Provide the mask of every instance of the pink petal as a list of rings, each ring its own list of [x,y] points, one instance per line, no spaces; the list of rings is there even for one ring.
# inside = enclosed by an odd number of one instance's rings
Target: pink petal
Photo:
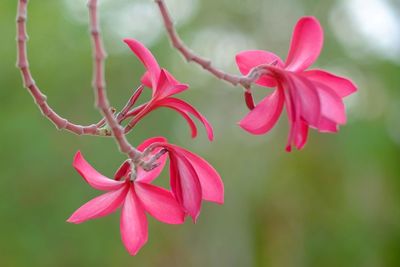
[[[154,217],[160,221],[170,224],[180,224],[184,222],[185,213],[183,211],[181,207],[175,199],[170,191],[164,189],[156,186],[139,182],[135,182],[135,190],[137,195],[144,207],[146,211],[150,213]]]
[[[243,75],[247,75],[252,69],[260,65],[265,65],[265,64],[269,65],[273,64],[279,67],[283,67],[284,64],[280,58],[274,54],[270,52],[261,50],[250,50],[244,51],[236,55],[236,63],[240,71]],[[262,86],[271,87],[275,87],[277,84],[275,78],[270,76],[264,75],[255,83]]]
[[[184,101],[176,98],[170,98],[172,97],[161,100],[156,104],[159,106],[164,106],[172,109],[179,110],[184,113],[193,115],[195,117],[200,120],[201,123],[205,126],[208,138],[212,141],[213,139],[213,130],[211,125],[206,118],[193,107],[191,105]]]
[[[132,255],[136,255],[142,246],[147,242],[148,236],[148,228],[147,219],[143,208],[135,193],[132,185],[131,185],[122,208],[120,227],[122,241],[128,251]]]
[[[335,75],[325,71],[319,70],[309,70],[311,71],[306,71],[302,74],[306,77],[312,81],[320,83],[330,88],[338,95],[343,98],[357,91],[357,87],[356,86],[351,80],[338,76]]]
[[[78,224],[88,220],[98,218],[109,215],[115,211],[122,203],[125,197],[129,187],[123,187],[115,191],[108,192],[93,199],[88,202],[75,211],[67,221],[68,222]]]
[[[319,22],[316,18],[312,17],[302,17],[297,23],[294,30],[288,55],[285,66],[285,70],[286,69],[290,71],[300,72],[306,69],[313,64],[318,57],[322,49],[323,43],[323,30]]]
[[[314,84],[307,79],[299,75],[292,73],[286,72],[285,75],[287,83],[287,90],[289,90],[293,98],[294,103],[294,107],[297,111],[296,115],[306,120],[307,123],[314,126],[318,125],[321,115],[321,102],[318,91]],[[294,120],[299,120],[299,117],[295,117]]]
[[[285,95],[285,99],[287,111],[290,127],[286,149],[287,152],[291,152],[292,144],[300,151],[305,145],[307,141],[309,125],[302,117],[301,111],[302,111],[301,105],[301,100],[298,94],[294,93],[293,92],[294,83],[292,78],[289,75],[286,79],[289,85],[287,91]]]
[[[124,41],[130,48],[135,54],[143,64],[149,73],[152,83],[152,88],[154,88],[157,81],[158,81],[158,77],[160,73],[160,68],[156,60],[152,54],[144,45],[137,41],[133,39],[124,39]]]
[[[162,143],[167,142],[167,139],[165,137],[159,136],[160,137],[155,137],[149,138],[144,141],[139,145],[137,147],[138,150],[142,152],[148,147],[153,144],[156,143]]]
[[[174,151],[170,149],[170,178],[171,188],[174,195],[179,204],[183,207],[184,211],[190,215],[195,222],[199,215],[201,207],[202,194],[201,185],[198,177],[196,172],[188,160]]]
[[[338,125],[334,122],[324,117],[321,117],[319,124],[317,129],[321,132],[330,133],[334,133],[338,132]]]
[[[169,83],[173,85],[181,84],[174,76],[165,69],[162,69],[162,70],[165,74]]]
[[[188,85],[184,84],[180,84],[171,74],[164,69],[162,69],[158,79],[156,92],[155,97],[159,99],[161,99],[181,92],[188,89]]]
[[[150,72],[148,71],[146,71],[144,75],[141,78],[141,83],[146,86],[146,87],[151,88],[153,87],[152,80],[152,76]]]
[[[285,101],[286,113],[287,111],[289,126],[289,131],[287,143],[285,150],[290,153],[292,148],[291,148],[295,134],[294,133],[294,126],[296,121],[297,115],[297,111],[294,106],[293,95],[292,97],[291,90],[287,89],[284,89],[287,90],[285,94],[284,92]],[[285,90],[283,89],[282,85],[278,85],[278,90]]]
[[[150,171],[146,171],[139,167],[137,170],[137,177],[136,181],[139,182],[146,183],[150,183],[159,176],[162,171],[164,167],[166,162],[167,156],[165,153],[157,162],[159,163],[159,166]],[[150,138],[146,140],[136,148],[140,151],[143,151],[149,146],[155,143],[162,143],[167,142],[167,139],[163,137],[153,137],[155,138]],[[162,148],[157,148],[153,150],[154,151],[150,154],[150,158],[153,155],[157,154]]]
[[[266,97],[251,111],[239,122],[239,125],[245,130],[253,134],[259,135],[264,134],[271,130],[276,123],[282,111],[284,100],[283,90],[276,89],[273,93]]]
[[[324,85],[315,82],[314,84],[317,89],[320,98],[321,104],[321,112],[322,116],[338,124],[345,124],[346,120],[345,107],[341,97],[336,94],[332,89]]]
[[[295,135],[295,139],[294,142],[297,149],[300,150],[304,147],[307,141],[309,127],[308,127],[307,123],[302,120],[298,122],[297,121],[297,126]]]
[[[206,161],[202,158],[189,151],[179,147],[175,146],[175,150],[179,150],[180,154],[189,160],[193,168],[196,172],[201,185],[202,195],[202,199],[209,201],[215,202],[219,204],[223,204],[224,200],[224,186],[220,176],[216,170]]]
[[[90,186],[98,190],[115,190],[120,188],[124,183],[123,181],[118,181],[110,179],[102,175],[95,170],[83,157],[80,151],[78,151],[75,156],[73,162],[73,166],[80,174]]]

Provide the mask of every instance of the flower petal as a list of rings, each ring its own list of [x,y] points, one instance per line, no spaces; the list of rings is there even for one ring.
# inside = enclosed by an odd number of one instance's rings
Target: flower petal
[[[287,143],[285,150],[290,153],[292,149],[292,145],[295,134],[294,133],[294,128],[297,116],[298,109],[297,111],[295,108],[293,98],[291,91],[292,90],[286,89],[284,89],[288,91],[284,93],[285,101],[285,105],[288,118],[289,126],[289,131]],[[278,90],[284,90],[282,84],[278,85]]]
[[[313,126],[317,126],[319,122],[321,115],[321,100],[315,84],[303,77],[294,73],[285,72],[284,76],[286,77],[287,85],[287,90],[289,90],[294,102],[294,106],[297,117],[293,117],[297,121],[302,118],[309,124]]]
[[[144,65],[149,74],[153,89],[154,89],[160,73],[160,69],[159,65],[154,57],[150,51],[142,44],[136,40],[134,39],[124,39],[124,41],[130,48]]]
[[[294,138],[295,138],[294,142],[297,149],[300,150],[304,147],[307,141],[308,134],[308,130],[309,128],[306,122],[302,120],[300,120],[297,124],[295,136]]]
[[[180,224],[184,222],[185,213],[183,211],[181,207],[175,199],[170,191],[164,189],[156,186],[139,182],[135,182],[135,190],[137,195],[144,207],[146,211],[150,213],[154,217],[160,221],[165,223],[172,224]]]
[[[189,214],[192,218],[195,223],[200,213],[202,197],[202,193],[201,186],[199,179],[196,172],[193,167],[187,159],[172,149],[169,154],[170,156],[170,182],[172,191],[175,197],[178,202],[183,208],[185,212]]]
[[[148,225],[146,216],[143,208],[135,193],[132,185],[131,185],[124,202],[121,214],[120,230],[121,232],[122,241],[128,251],[132,255],[136,255],[142,246],[147,242],[148,236]]]
[[[161,143],[167,142],[167,139],[165,137],[159,136],[157,137],[155,137],[149,138],[144,141],[139,145],[137,147],[138,150],[142,152],[148,147],[154,143],[156,143],[163,142]]]
[[[319,22],[316,18],[312,17],[302,17],[297,23],[294,30],[289,51],[285,66],[285,70],[286,69],[290,71],[300,72],[306,69],[313,64],[318,57],[322,49],[323,43],[323,30]]]
[[[301,79],[295,74],[284,73],[283,77],[285,78],[287,94],[285,94],[285,98],[290,128],[286,149],[287,152],[290,152],[293,144],[299,151],[303,148],[307,142],[309,125],[310,121],[315,124],[319,122],[320,114],[320,107],[319,98],[315,88],[313,87],[312,83],[305,79]]]
[[[337,76],[331,73],[325,71],[319,70],[309,70],[311,71],[306,71],[302,73],[303,75],[309,79],[314,82],[317,82],[325,85],[332,89],[336,94],[343,98],[357,91],[357,88],[355,84],[350,80],[343,77]]]
[[[259,103],[257,104],[255,108],[246,115],[239,123],[240,127],[249,132],[257,135],[264,134],[271,130],[276,123],[281,113],[283,108],[284,98],[282,90],[277,89],[273,93],[266,97]]]
[[[165,98],[172,95],[177,94],[188,89],[188,85],[179,83],[167,70],[163,69],[162,69],[158,79],[156,92],[155,97],[159,99]]]
[[[128,187],[123,187],[118,190],[109,192],[108,192],[93,199],[88,202],[82,206],[71,215],[67,222],[78,224],[88,220],[102,217],[113,213],[116,209],[120,207],[126,195]]]
[[[162,106],[181,111],[180,113],[183,113],[190,114],[197,118],[203,124],[206,129],[207,135],[208,137],[212,142],[213,138],[213,130],[211,125],[206,118],[193,107],[191,105],[184,101],[176,98],[172,98],[170,97],[157,102],[157,106]]]
[[[196,172],[201,186],[202,195],[202,199],[209,201],[215,202],[219,204],[224,204],[224,186],[220,176],[218,173],[209,163],[199,156],[185,149],[174,146],[176,150],[179,148],[180,153],[189,160],[193,168]]]
[[[330,120],[329,119],[322,116],[319,123],[318,128],[317,128],[319,132],[328,133],[334,133],[338,132],[338,125],[334,122]]]
[[[151,88],[153,87],[152,80],[152,76],[150,72],[148,71],[146,71],[144,75],[141,78],[141,83],[146,86],[146,87]]]
[[[345,107],[342,98],[335,93],[332,89],[320,83],[314,82],[315,87],[319,95],[321,103],[321,115],[326,118],[338,124],[345,124],[346,120]]]
[[[73,166],[80,174],[90,186],[98,190],[115,190],[121,187],[125,183],[122,181],[118,181],[110,179],[104,176],[95,170],[83,157],[80,151],[78,151],[75,156],[73,162]]]
[[[253,68],[258,66],[267,64],[268,65],[273,64],[279,67],[283,67],[283,63],[281,59],[276,55],[270,52],[261,50],[249,50],[240,52],[236,56],[236,63],[240,71],[243,75],[247,75]],[[277,85],[275,77],[264,75],[260,79],[256,81],[256,84],[263,86],[270,87],[274,87]]]

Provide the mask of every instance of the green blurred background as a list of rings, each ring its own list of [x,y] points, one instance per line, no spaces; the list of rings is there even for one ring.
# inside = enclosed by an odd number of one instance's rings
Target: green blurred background
[[[273,132],[263,136],[250,136],[235,124],[247,113],[240,90],[215,79],[195,65],[185,63],[178,53],[171,48],[163,30],[156,5],[151,0],[103,0],[101,6],[102,21],[109,57],[107,63],[107,77],[110,100],[119,109],[137,84],[144,69],[120,40],[125,37],[137,38],[149,46],[161,64],[168,69],[180,80],[191,84],[191,89],[181,95],[201,111],[214,125],[216,137],[213,143],[208,143],[202,127],[198,139],[192,140],[184,120],[170,110],[158,110],[143,120],[128,137],[134,145],[149,137],[160,135],[203,156],[218,169],[225,183],[226,203],[222,206],[205,203],[198,223],[194,226],[189,219],[183,226],[164,225],[150,218],[149,241],[136,257],[130,257],[120,242],[118,214],[79,225],[64,222],[74,210],[99,193],[88,186],[71,166],[74,153],[80,149],[89,161],[106,175],[111,175],[124,159],[112,139],[75,136],[67,132],[58,132],[49,121],[43,118],[22,84],[16,67],[15,28],[16,0],[2,0],[0,4],[0,106],[0,174],[0,266],[268,266],[365,267],[400,266],[400,2],[396,0],[278,0],[167,0],[183,39],[197,52],[212,59],[217,66],[235,73],[234,54],[243,49],[263,49],[272,51],[285,58],[292,29],[300,15],[314,15],[320,19],[326,34],[324,50],[316,66],[351,78],[359,85],[359,92],[346,100],[349,122],[337,135],[311,133],[308,144],[302,152],[284,153],[288,128],[284,115]],[[75,122],[85,124],[94,122],[100,118],[93,106],[94,101],[91,86],[91,57],[85,0],[31,0],[29,8],[29,55],[35,80],[48,97],[50,103],[61,114]],[[269,90],[257,88],[257,99],[266,94]],[[168,177],[166,172],[161,179],[164,184]]]

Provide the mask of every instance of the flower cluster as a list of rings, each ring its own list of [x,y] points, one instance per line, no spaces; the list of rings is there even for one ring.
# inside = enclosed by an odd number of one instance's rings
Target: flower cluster
[[[220,176],[210,164],[200,157],[178,146],[168,143],[164,136],[145,140],[137,149],[147,156],[142,161],[156,159],[149,171],[141,166],[136,166],[130,158],[122,164],[115,174],[113,179],[108,178],[99,173],[85,160],[79,151],[76,155],[73,162],[74,167],[92,188],[107,192],[86,203],[71,215],[67,222],[76,224],[108,215],[121,207],[121,221],[120,225],[122,241],[130,254],[135,255],[146,242],[148,237],[146,212],[160,221],[169,224],[182,224],[186,216],[192,217],[193,221],[196,221],[200,213],[202,201],[204,200],[222,204],[224,200],[224,188]],[[213,140],[213,129],[204,116],[188,103],[173,96],[187,89],[188,86],[179,82],[166,70],[161,68],[149,50],[138,41],[126,38],[125,42],[145,66],[146,71],[141,80],[144,85],[152,90],[151,100],[137,107],[132,107],[140,96],[141,90],[135,92],[129,107],[132,110],[125,110],[119,121],[131,119],[127,126],[126,131],[133,127],[150,112],[160,107],[166,107],[177,111],[189,124],[193,137],[197,136],[197,128],[190,115],[194,116],[204,125],[209,139]],[[171,191],[154,185],[153,181],[160,176],[166,162],[169,157],[170,183]]]
[[[113,179],[104,176],[98,172],[85,160],[79,151],[74,158],[73,166],[90,186],[105,193],[89,201],[72,214],[67,222],[78,223],[108,215],[121,207],[120,229],[123,243],[131,255],[135,255],[148,240],[147,213],[159,221],[169,224],[182,224],[188,215],[195,223],[200,213],[202,202],[209,201],[222,204],[224,200],[224,187],[218,172],[204,159],[181,147],[168,143],[164,137],[155,137],[145,141],[136,148],[142,156],[139,161],[133,161],[132,157],[124,162],[116,172]],[[285,105],[289,120],[290,128],[286,150],[291,151],[292,145],[301,150],[307,141],[308,131],[310,127],[322,132],[337,132],[340,125],[347,123],[343,98],[355,92],[357,88],[351,81],[322,70],[307,70],[319,56],[323,43],[323,31],[318,21],[312,17],[303,17],[297,24],[294,31],[288,56],[285,62],[271,52],[256,50],[244,51],[235,56],[240,72],[248,78],[256,72],[254,82],[263,87],[277,88],[255,106],[249,105],[253,109],[238,123],[242,128],[253,134],[264,134],[271,130],[276,123]],[[166,70],[160,67],[153,55],[144,45],[133,39],[123,40],[143,64],[146,70],[141,79],[142,86],[150,88],[152,92],[150,101],[134,108],[135,101],[141,96],[142,89],[135,92],[126,108],[116,116],[119,124],[128,119],[124,130],[125,134],[150,112],[161,107],[173,109],[187,121],[194,138],[197,134],[197,128],[192,118],[197,118],[205,127],[209,140],[213,140],[213,130],[209,122],[192,105],[174,96],[188,89],[188,85],[181,83]],[[168,159],[170,189],[160,187],[152,184],[160,175]]]

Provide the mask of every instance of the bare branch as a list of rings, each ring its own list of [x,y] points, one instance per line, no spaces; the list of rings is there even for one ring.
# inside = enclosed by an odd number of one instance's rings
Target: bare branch
[[[106,54],[100,32],[97,8],[97,0],[89,0],[88,3],[90,24],[90,28],[93,50],[93,86],[96,97],[96,106],[103,115],[118,145],[121,152],[127,154],[134,164],[135,165],[140,162],[142,153],[131,145],[126,138],[123,127],[119,123],[110,109],[109,101],[107,96],[105,79],[104,75]]]
[[[48,119],[60,130],[64,129],[73,133],[80,135],[93,135],[108,136],[107,132],[100,128],[95,124],[84,126],[72,123],[65,118],[61,116],[51,108],[47,102],[47,97],[42,92],[35,82],[30,71],[27,50],[27,43],[28,37],[26,28],[28,0],[19,0],[16,19],[17,27],[17,66],[20,70],[25,88],[29,91],[38,107],[44,116]]]
[[[250,93],[251,84],[255,82],[260,76],[267,71],[263,68],[256,68],[251,71],[248,75],[244,76],[232,74],[223,71],[213,66],[211,61],[198,55],[188,48],[179,36],[174,26],[174,24],[164,0],[154,0],[157,4],[159,9],[169,38],[172,44],[172,46],[178,50],[188,62],[195,62],[203,68],[219,79],[223,80],[235,86],[240,85],[246,90],[247,97]]]

